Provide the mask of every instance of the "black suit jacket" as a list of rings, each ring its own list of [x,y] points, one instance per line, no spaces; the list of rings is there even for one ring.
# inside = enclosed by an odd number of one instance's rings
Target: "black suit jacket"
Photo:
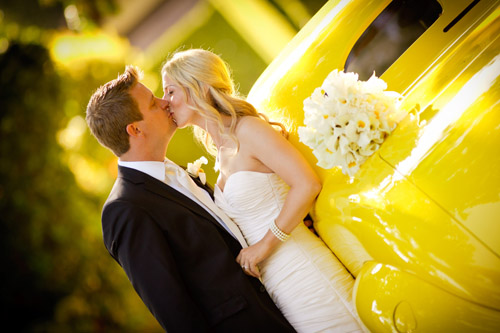
[[[118,176],[110,195],[103,208],[102,220],[104,243],[112,257],[122,266],[133,286],[143,301],[165,330],[172,332],[256,332],[260,331],[287,332],[294,330],[275,306],[259,280],[245,275],[235,260],[241,248],[240,244],[203,208],[171,187],[142,172],[124,167],[119,167]]]

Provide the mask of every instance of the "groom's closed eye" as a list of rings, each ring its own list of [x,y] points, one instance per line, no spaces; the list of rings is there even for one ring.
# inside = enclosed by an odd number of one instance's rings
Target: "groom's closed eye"
[[[154,107],[156,102],[154,101],[156,100],[153,94],[151,94],[150,108],[153,108]]]

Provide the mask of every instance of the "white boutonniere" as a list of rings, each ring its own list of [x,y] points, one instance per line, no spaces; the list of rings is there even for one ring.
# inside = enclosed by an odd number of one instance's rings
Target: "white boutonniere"
[[[199,178],[203,185],[205,185],[206,181],[206,175],[204,171],[201,167],[201,165],[209,163],[208,162],[208,160],[203,156],[198,159],[192,163],[188,163],[187,166],[187,171],[191,176],[196,178],[197,177]]]

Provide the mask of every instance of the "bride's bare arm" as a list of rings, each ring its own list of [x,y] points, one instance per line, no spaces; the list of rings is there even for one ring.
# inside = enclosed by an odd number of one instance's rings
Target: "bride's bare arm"
[[[297,225],[302,222],[310,209],[321,188],[320,180],[305,159],[295,147],[278,132],[261,119],[250,117],[246,117],[237,131],[237,135],[242,153],[261,163],[263,168],[278,174],[290,187],[282,209],[274,223],[283,233],[290,234]],[[242,250],[237,258],[238,263],[246,267],[249,274],[255,276],[260,276],[256,265],[269,256],[273,248],[281,242],[269,229],[262,240],[252,246]]]

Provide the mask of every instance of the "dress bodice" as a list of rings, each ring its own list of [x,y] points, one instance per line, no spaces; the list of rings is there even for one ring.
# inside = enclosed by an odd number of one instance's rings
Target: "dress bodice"
[[[280,212],[290,187],[275,173],[267,173],[252,171],[239,171],[230,175],[227,179],[223,191],[216,185],[214,191],[214,196],[216,204],[231,218],[236,222],[250,245],[254,244],[262,238],[269,228],[269,221],[276,219]]]

